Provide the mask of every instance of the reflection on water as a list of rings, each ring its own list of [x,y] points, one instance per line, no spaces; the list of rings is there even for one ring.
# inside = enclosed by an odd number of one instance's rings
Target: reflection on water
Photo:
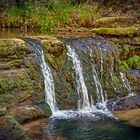
[[[0,28],[0,38],[13,38],[17,37],[30,36],[45,35],[47,34],[43,33],[42,33],[38,30],[33,30],[27,31],[23,29],[22,30],[17,28],[18,29],[13,28],[15,29],[9,28],[11,29],[6,28],[8,29],[4,29]]]
[[[45,130],[49,135],[57,136],[61,136],[66,138],[69,140],[140,140],[140,133],[139,135],[140,129],[138,128],[132,127],[125,124],[121,124],[115,120],[109,119],[106,118],[106,119],[93,120],[84,118],[70,119],[66,120],[66,119],[61,120],[56,118],[51,118],[53,119],[50,119]]]

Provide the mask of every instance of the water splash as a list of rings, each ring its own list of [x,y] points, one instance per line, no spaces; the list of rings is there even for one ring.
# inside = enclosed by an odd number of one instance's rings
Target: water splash
[[[45,100],[48,104],[49,105],[53,115],[57,110],[58,112],[58,108],[56,103],[55,94],[55,90],[53,76],[51,70],[49,66],[45,61],[44,53],[39,43],[34,41],[29,41],[29,45],[30,43],[33,48],[34,48],[37,55],[37,56],[41,69],[44,79],[45,93],[46,93],[45,96]]]

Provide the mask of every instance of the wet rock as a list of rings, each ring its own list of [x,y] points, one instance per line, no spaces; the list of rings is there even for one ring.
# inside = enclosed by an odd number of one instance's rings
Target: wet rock
[[[24,130],[23,129],[21,125],[17,122],[13,116],[3,116],[5,117],[0,117],[0,139],[3,140],[16,140],[14,139],[19,140],[32,140],[33,138],[33,136],[28,132]]]
[[[115,111],[114,113],[115,117],[117,117],[120,121],[124,121],[133,126],[140,127],[140,109],[133,109],[131,110],[119,111]]]
[[[27,122],[40,118],[46,117],[46,118],[50,116],[51,115],[51,111],[50,111],[49,107],[45,107],[48,105],[44,106],[46,105],[43,106],[31,105],[24,105],[26,106],[16,107],[11,109],[9,113],[10,115],[14,116],[19,123],[22,124],[26,122]]]
[[[131,96],[129,97],[120,97],[113,99],[111,100],[113,101],[109,101],[108,104],[109,108],[112,108],[112,110],[126,110],[135,109],[140,107],[140,97],[138,96]]]
[[[43,138],[43,129],[46,125],[47,119],[46,118],[43,118],[34,120],[31,121],[23,124],[24,131],[25,130],[29,131],[35,136],[36,140],[42,140]]]

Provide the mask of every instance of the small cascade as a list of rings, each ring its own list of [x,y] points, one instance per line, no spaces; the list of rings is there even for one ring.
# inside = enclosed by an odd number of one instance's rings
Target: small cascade
[[[104,112],[110,113],[109,112],[106,106],[106,97],[107,99],[106,95],[107,97],[106,93],[104,93],[101,82],[100,83],[100,79],[102,80],[103,68],[103,55],[101,47],[100,49],[100,56],[101,60],[100,69],[101,78],[99,78],[98,74],[97,73],[93,57],[92,52],[92,50],[90,50],[90,56],[92,60],[92,69],[93,79],[95,86],[97,98],[97,102],[96,105],[98,109],[103,111]]]
[[[115,51],[108,44],[101,40],[95,40],[90,38],[86,40],[71,40],[65,42],[67,49],[67,55],[70,61],[70,67],[73,73],[73,79],[66,79],[66,82],[60,82],[59,87],[56,82],[61,77],[62,78],[65,79],[65,77],[61,76],[64,72],[59,72],[60,76],[55,80],[52,79],[57,75],[57,71],[53,77],[51,69],[45,61],[44,53],[39,42],[30,40],[28,42],[35,50],[41,69],[44,80],[45,91],[46,95],[46,101],[50,107],[52,113],[52,117],[63,118],[70,118],[80,116],[89,116],[94,118],[98,114],[104,114],[107,116],[113,116],[107,107],[107,100],[108,96],[115,92],[115,93],[119,93],[119,89],[113,81],[113,78],[116,78],[114,70],[115,65],[112,52]],[[58,98],[59,109],[58,109],[55,97],[55,89],[58,96],[61,92],[61,96],[66,95],[71,95],[63,92],[64,91],[69,91],[69,86],[73,85],[68,81],[74,81],[74,85],[71,89],[74,91],[72,95],[77,95],[75,102],[74,101],[75,108],[72,108],[72,110],[66,110],[67,108],[61,106],[59,102],[61,98]],[[122,80],[123,86],[126,90],[129,95],[133,95],[131,88],[127,79],[124,74],[120,72],[120,75]],[[64,85],[61,83],[68,84],[68,90],[65,90]],[[60,92],[61,86],[63,86],[62,91]],[[71,71],[69,72],[66,68],[66,74],[67,70],[71,75]],[[68,98],[62,98],[64,99],[71,99],[70,97]],[[73,64],[73,69],[71,68]],[[76,101],[77,103],[79,105],[76,105]],[[54,86],[54,81],[55,81],[55,85]],[[76,79],[75,77],[76,74]]]
[[[87,87],[86,87],[84,79],[83,72],[80,61],[78,58],[78,57],[74,49],[75,48],[73,48],[69,45],[67,45],[67,49],[68,49],[67,55],[72,59],[73,64],[76,74],[77,87],[77,91],[79,96],[78,107],[79,111],[81,109],[86,110],[90,108],[90,104],[89,100]],[[80,95],[81,93],[82,95],[82,96]]]
[[[69,45],[67,45],[68,52],[67,54],[71,59],[73,63],[75,72],[76,74],[77,87],[77,91],[80,97],[78,102],[78,106],[80,106],[79,110],[82,110],[94,112],[101,112],[109,115],[110,114],[111,114],[108,110],[106,106],[106,101],[104,95],[102,86],[100,80],[96,71],[92,54],[92,49],[90,55],[90,59],[92,59],[92,70],[93,79],[95,86],[96,93],[97,97],[97,103],[94,103],[94,101],[92,95],[90,95],[89,94],[86,86],[84,78],[83,71],[80,60],[77,55],[75,49],[73,48]],[[102,74],[103,70],[103,54],[101,53],[101,69],[100,71]],[[80,96],[80,93],[82,93],[82,96]],[[89,96],[90,96],[90,103],[89,100]],[[82,103],[84,104],[81,104]]]
[[[134,95],[131,88],[128,80],[124,74],[125,73],[120,72],[121,80],[122,78],[123,87],[127,90],[128,94],[128,96],[133,96]]]
[[[57,110],[58,112],[58,109],[55,98],[55,90],[53,76],[51,70],[49,66],[45,61],[44,53],[39,43],[35,41],[29,41],[29,45],[30,43],[31,45],[35,50],[37,56],[41,69],[44,79],[45,93],[46,93],[45,96],[45,100],[48,104],[49,105],[53,115]]]

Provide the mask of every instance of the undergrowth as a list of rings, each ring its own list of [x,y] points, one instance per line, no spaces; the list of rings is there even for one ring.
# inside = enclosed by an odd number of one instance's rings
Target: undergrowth
[[[69,26],[70,27],[92,27],[93,25],[93,19],[97,17],[98,16],[98,12],[97,12],[95,7],[92,6],[85,3],[86,4],[74,4],[70,2],[66,2],[59,0],[53,1],[55,2],[47,1],[42,5],[35,5],[31,3],[27,3],[19,6],[15,5],[1,16],[1,23],[3,27],[15,27],[25,29],[30,29],[37,28],[41,30],[42,32],[54,30],[57,28],[65,27]]]

